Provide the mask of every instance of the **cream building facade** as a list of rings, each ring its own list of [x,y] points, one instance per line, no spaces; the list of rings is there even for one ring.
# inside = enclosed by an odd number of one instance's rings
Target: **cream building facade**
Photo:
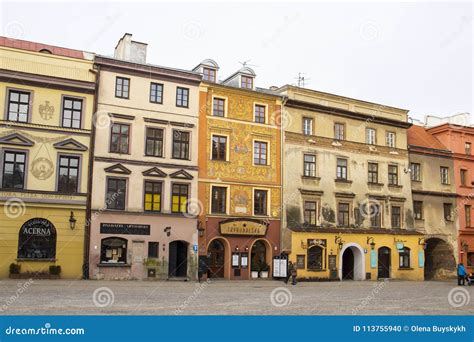
[[[115,58],[97,56],[95,62],[99,75],[97,115],[95,119],[95,146],[91,212],[91,242],[89,252],[90,277],[102,279],[185,278],[195,279],[197,274],[197,215],[201,209],[197,200],[197,162],[199,101],[199,84],[202,77],[197,73],[146,64],[146,44],[133,41],[127,33],[119,42],[116,48]]]

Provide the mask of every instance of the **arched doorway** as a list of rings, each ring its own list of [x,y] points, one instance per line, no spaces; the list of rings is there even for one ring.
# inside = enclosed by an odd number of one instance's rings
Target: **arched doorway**
[[[364,251],[358,244],[354,243],[349,243],[343,247],[339,255],[339,278],[342,280],[348,279],[357,280],[365,280],[365,266]]]
[[[214,239],[210,244],[208,248],[208,278],[224,278],[225,254],[225,247],[223,242],[218,239]]]
[[[174,241],[169,244],[169,277],[187,277],[187,261],[188,247],[188,243],[184,241]]]
[[[342,259],[343,259],[342,268],[342,279],[347,280],[353,280],[354,278],[354,255],[353,251],[349,248],[344,251]]]
[[[425,261],[424,274],[425,280],[445,279],[451,277],[456,276],[456,263],[452,249],[448,243],[439,238],[430,238],[425,241],[426,245],[425,254]]]
[[[378,250],[378,278],[387,279],[385,278],[390,278],[391,258],[391,249],[388,247],[380,247]]]
[[[259,270],[260,268],[263,263],[267,263],[267,257],[266,259],[267,252],[267,248],[265,242],[261,240],[257,240],[252,247],[251,252],[251,269],[254,270]]]

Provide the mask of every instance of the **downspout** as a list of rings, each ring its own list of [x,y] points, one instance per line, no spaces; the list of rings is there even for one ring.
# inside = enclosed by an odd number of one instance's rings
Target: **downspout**
[[[281,216],[280,223],[280,255],[283,251],[284,243],[284,230],[287,227],[284,227],[285,222],[284,189],[284,170],[285,160],[284,162],[285,153],[284,149],[285,133],[283,122],[283,116],[285,112],[284,110],[288,97],[283,94],[281,104],[281,110],[280,117],[281,115],[280,131],[281,137],[280,148],[281,152],[280,163],[280,175],[281,175],[280,179],[281,183],[280,192],[281,192],[280,199]]]
[[[100,77],[100,65],[94,65],[97,69],[90,71],[95,73],[96,77],[94,99],[91,133],[91,137],[89,151],[88,179],[87,190],[86,217],[85,231],[84,238],[84,248],[83,271],[83,279],[89,279],[89,269],[90,247],[91,217],[92,182],[93,182],[93,165],[95,145],[96,125],[98,102],[98,97]]]

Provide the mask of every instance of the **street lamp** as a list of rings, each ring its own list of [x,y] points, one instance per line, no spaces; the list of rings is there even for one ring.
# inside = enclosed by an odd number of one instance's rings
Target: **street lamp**
[[[421,245],[422,246],[425,251],[427,247],[427,243],[425,238],[419,238],[418,241],[418,245]]]
[[[75,217],[74,218],[74,213],[72,210],[70,213],[69,224],[70,222],[70,229],[73,230],[75,229],[76,221],[77,221]]]

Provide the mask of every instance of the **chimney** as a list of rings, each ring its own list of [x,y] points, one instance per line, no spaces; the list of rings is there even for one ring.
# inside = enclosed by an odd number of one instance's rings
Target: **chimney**
[[[126,32],[123,37],[119,41],[115,49],[114,58],[121,59],[126,61],[145,64],[146,60],[147,44],[135,41],[132,40],[132,34]]]

